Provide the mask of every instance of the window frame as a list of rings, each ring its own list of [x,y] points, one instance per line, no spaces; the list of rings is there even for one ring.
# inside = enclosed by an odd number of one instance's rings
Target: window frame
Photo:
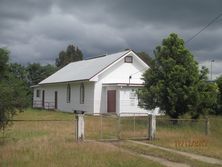
[[[80,86],[80,104],[84,104],[85,100],[85,88],[84,83],[81,83]]]
[[[39,98],[41,97],[41,91],[42,90],[38,89],[36,91],[36,97]]]
[[[69,103],[71,102],[71,87],[69,83],[68,82],[67,87],[66,98],[66,102]]]
[[[133,63],[133,56],[127,56],[124,58],[124,62],[127,63]]]

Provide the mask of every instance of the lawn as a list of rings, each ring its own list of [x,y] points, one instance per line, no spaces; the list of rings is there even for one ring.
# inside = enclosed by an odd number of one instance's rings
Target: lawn
[[[222,125],[222,117],[220,116],[211,116],[209,119],[210,124],[209,129],[210,130],[208,135],[205,134],[205,123],[207,123],[203,119],[195,122],[188,120],[183,120],[177,124],[175,126],[172,122],[165,118],[161,119],[157,119],[157,127],[156,140],[152,141],[146,141],[146,142],[166,147],[173,148],[178,150],[196,153],[208,156],[222,159]]]
[[[209,119],[209,133],[210,134],[206,135],[206,120],[202,119],[194,121],[187,119],[183,119],[178,121],[178,123],[175,123],[167,117],[163,116],[164,117],[157,117],[156,126],[156,138],[154,141],[144,140],[146,142],[183,151],[195,153],[208,156],[222,159],[222,123],[222,116],[211,116]],[[148,130],[147,126],[148,122],[147,117],[135,117],[137,118],[129,117],[123,117],[119,118],[114,116],[112,117],[100,117],[85,116],[86,138],[89,139],[125,139],[134,138],[138,139],[147,138]]]
[[[90,166],[105,167],[118,166],[116,167],[152,166],[157,167],[162,165],[140,157],[137,157],[122,151],[118,148],[110,144],[97,142],[93,142],[76,143],[74,136],[74,116],[71,114],[58,112],[29,109],[24,112],[19,114],[14,118],[17,120],[36,120],[34,121],[17,121],[13,123],[13,125],[6,129],[5,133],[0,133],[0,166],[3,167],[7,166],[26,167],[53,166],[53,167],[68,166],[83,166],[85,167]]]
[[[126,142],[119,142],[117,143],[119,146],[120,147],[127,149],[134,152],[140,153],[146,155],[150,155],[156,157],[160,157],[164,159],[166,159],[170,161],[175,162],[186,164],[190,166],[199,167],[221,167],[221,165],[215,164],[211,164],[192,159],[188,157],[174,153],[167,151],[156,148],[154,148],[142,145],[131,143],[133,142],[124,141]]]
[[[85,135],[87,139],[101,140],[112,139],[144,139],[148,137],[148,131],[147,127],[148,123],[148,118],[146,117],[119,117],[115,115],[109,116],[92,116],[88,115],[86,116],[85,117],[85,127],[86,131]]]
[[[146,142],[183,151],[195,153],[208,156],[222,159],[222,123],[222,116],[211,116],[209,119],[209,133],[210,134],[206,135],[206,119],[200,119],[196,121],[186,119],[182,119],[175,123],[167,117],[163,116],[164,117],[157,117],[156,126],[156,138],[154,141],[144,140]],[[114,116],[110,117],[100,117],[86,116],[85,119],[86,135],[85,133],[87,139],[128,139],[132,138],[139,139],[143,139],[148,137],[148,118],[146,117],[123,117],[119,118]]]
[[[125,142],[122,142],[116,147],[109,143],[105,143],[90,141],[77,143],[75,140],[75,122],[74,115],[70,113],[66,113],[50,111],[29,109],[24,112],[18,114],[15,118],[13,125],[7,128],[4,134],[0,132],[0,166],[28,166],[32,167],[39,166],[101,166],[120,166],[124,167],[137,166],[161,166],[152,161],[123,152],[120,148],[125,148],[136,152],[160,157],[177,162],[187,163],[193,166],[208,166],[206,164],[173,154],[156,149],[150,148],[145,148]],[[210,117],[210,133],[207,137],[205,134],[205,121],[201,120],[196,122],[181,122],[175,125],[170,121],[165,118],[157,119],[157,127],[156,140],[152,141],[144,140],[144,142],[148,142],[154,144],[172,148],[179,150],[201,154],[222,159],[222,117]],[[119,118],[115,116],[109,117],[88,116],[85,116],[85,130],[86,139],[124,139],[136,137],[141,138],[147,137],[147,117],[125,118]]]

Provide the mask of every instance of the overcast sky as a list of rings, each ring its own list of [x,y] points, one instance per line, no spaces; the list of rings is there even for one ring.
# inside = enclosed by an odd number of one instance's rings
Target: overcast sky
[[[65,49],[69,44],[73,44],[81,49],[85,57],[117,52],[125,49],[130,48],[136,51],[145,51],[152,55],[155,47],[161,44],[162,39],[167,37],[171,32],[175,32],[186,41],[199,31],[213,19],[222,12],[222,0],[122,0],[51,0],[0,0],[0,47],[7,47],[11,52],[11,61],[24,64],[36,62],[44,64],[50,63],[54,64],[55,59],[60,51]],[[222,16],[185,46],[192,52],[196,59],[200,64],[210,68],[210,61],[214,58],[213,69],[213,77],[215,78],[222,73]]]

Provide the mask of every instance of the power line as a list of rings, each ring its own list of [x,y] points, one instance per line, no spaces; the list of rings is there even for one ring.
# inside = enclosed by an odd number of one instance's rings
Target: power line
[[[205,26],[198,32],[191,37],[191,38],[184,42],[186,43],[186,44],[190,42],[191,41],[203,31],[217,20],[222,16],[222,13],[221,13],[218,15],[213,19]]]
[[[222,13],[221,13],[214,18],[205,26],[198,32],[191,37],[191,38],[184,42],[186,43],[186,44],[190,42],[191,41],[203,31],[207,28],[222,16]],[[132,77],[132,76],[138,73],[146,70],[146,68],[143,69],[138,71],[130,75],[129,78],[130,80]]]

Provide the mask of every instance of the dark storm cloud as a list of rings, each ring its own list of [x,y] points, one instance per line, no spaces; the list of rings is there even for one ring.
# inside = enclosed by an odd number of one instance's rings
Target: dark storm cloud
[[[126,1],[118,1],[118,3],[113,3],[112,7],[108,7],[108,11],[113,12],[115,15],[120,16],[134,20],[140,19],[139,21],[148,23],[149,22],[158,24],[163,26],[165,25],[173,24],[173,26],[183,27],[187,27],[191,28],[197,26],[202,26],[207,23],[205,22],[221,12],[221,4],[222,4],[220,0],[214,0],[210,1],[204,0],[185,0],[187,1],[181,0],[170,0],[166,1],[162,0],[155,0],[151,1],[147,0],[141,1],[130,1],[124,0]]]
[[[100,54],[115,52],[127,48],[131,48],[137,51],[148,51],[151,55],[153,50],[156,46],[161,44],[162,39],[167,37],[172,32],[177,32],[185,41],[189,39],[221,12],[222,0],[185,0],[140,0],[136,1],[130,0],[96,0],[92,1],[80,0],[18,0],[0,0],[0,47],[8,47],[11,51],[12,62],[13,61],[25,64],[29,62],[54,63],[55,58],[61,50],[66,48],[67,45],[73,43],[81,48],[85,56],[94,56]],[[214,72],[215,76],[220,74],[222,58],[222,51],[221,47],[222,41],[222,18],[220,18],[194,39],[185,45],[191,50],[191,51],[199,62],[203,65],[209,66],[209,61],[215,58],[215,67]]]

